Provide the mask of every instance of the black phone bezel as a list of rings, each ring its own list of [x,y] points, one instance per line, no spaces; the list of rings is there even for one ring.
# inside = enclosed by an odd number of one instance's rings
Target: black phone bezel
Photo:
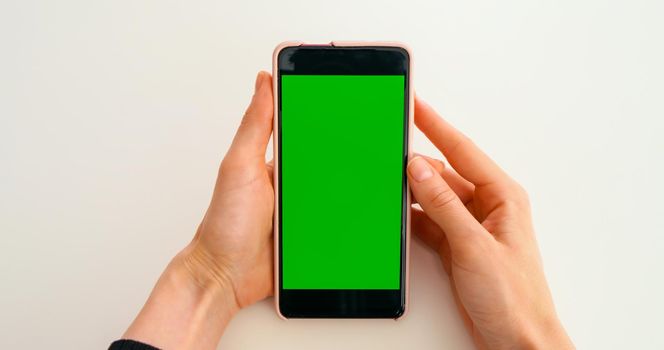
[[[349,290],[327,289],[284,289],[282,279],[282,199],[281,166],[278,167],[278,214],[279,218],[278,263],[279,312],[286,318],[398,318],[405,312],[406,292],[407,216],[408,212],[406,167],[408,158],[410,73],[410,55],[406,49],[396,46],[312,46],[300,45],[282,48],[277,54],[277,130],[278,135],[277,156],[281,161],[281,77],[286,74],[299,75],[404,75],[404,118],[402,182],[402,198],[400,288],[393,290],[379,290],[355,289]]]

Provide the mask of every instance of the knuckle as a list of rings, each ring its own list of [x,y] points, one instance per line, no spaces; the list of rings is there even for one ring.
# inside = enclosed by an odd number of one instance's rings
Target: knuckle
[[[237,155],[229,151],[225,156],[221,162],[218,172],[219,176],[227,174],[233,172],[237,172],[238,168],[242,168],[242,164]]]
[[[220,165],[218,171],[218,177],[220,177],[225,174],[229,172],[230,168],[232,168],[231,164],[232,166],[233,159],[227,156],[225,156]]]
[[[530,203],[530,201],[528,193],[523,186],[516,182],[514,182],[513,185],[512,194],[513,192],[514,201],[520,206],[525,207],[529,207]]]
[[[468,144],[473,142],[473,141],[464,134],[461,134],[457,136],[453,142],[451,142],[449,146],[445,147],[445,149],[441,150],[444,154],[453,154],[463,146]]]
[[[503,211],[511,217],[518,217],[518,216],[522,209],[522,205],[517,201],[511,198],[506,199],[501,202],[500,206],[501,206]]]
[[[240,127],[245,127],[249,124],[250,124],[255,114],[252,107],[249,107],[245,112],[242,117],[240,123]]]
[[[520,184],[513,180],[509,179],[502,184],[496,193],[502,207],[511,212],[516,212],[530,209],[530,200],[527,192]]]
[[[448,187],[441,187],[434,189],[433,193],[429,199],[429,203],[433,209],[440,209],[448,206],[452,203],[457,199],[456,194]]]

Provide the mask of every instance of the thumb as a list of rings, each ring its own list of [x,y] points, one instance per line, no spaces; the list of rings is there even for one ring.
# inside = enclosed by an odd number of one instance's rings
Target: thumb
[[[467,209],[456,194],[435,169],[423,157],[417,156],[408,163],[408,175],[412,192],[425,213],[444,231],[451,248],[459,247],[469,237],[475,237],[488,234]]]
[[[235,136],[228,154],[233,157],[238,157],[242,158],[258,156],[264,157],[267,145],[271,136],[273,116],[273,98],[271,83],[271,74],[262,71],[256,76],[255,91],[250,104],[244,115],[240,126]]]

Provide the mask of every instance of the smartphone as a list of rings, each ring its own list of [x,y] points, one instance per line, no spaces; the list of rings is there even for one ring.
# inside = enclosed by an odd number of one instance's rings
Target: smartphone
[[[275,197],[274,236],[275,248],[275,304],[280,317],[287,318],[398,318],[405,314],[407,304],[410,197],[406,174],[413,109],[411,51],[399,43],[337,42],[321,45],[310,45],[298,42],[287,42],[278,45],[273,54],[273,81],[275,94],[274,143],[275,167],[274,171]]]

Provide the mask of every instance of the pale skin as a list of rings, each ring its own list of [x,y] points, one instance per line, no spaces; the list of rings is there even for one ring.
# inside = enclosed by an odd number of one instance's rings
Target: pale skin
[[[434,110],[420,99],[415,100],[415,124],[442,153],[450,164],[418,154],[410,160],[407,171],[412,192],[420,207],[412,207],[412,231],[438,254],[447,273],[459,312],[478,349],[570,349],[574,347],[557,316],[544,274],[532,223],[527,193],[471,141],[436,114]],[[257,76],[254,95],[230,148],[222,162],[210,205],[191,243],[174,258],[163,273],[143,308],[123,336],[164,349],[215,349],[227,324],[239,310],[271,295],[273,290],[273,258],[272,227],[274,200],[271,163],[265,163],[265,153],[272,132],[273,94],[270,74],[261,71]]]

